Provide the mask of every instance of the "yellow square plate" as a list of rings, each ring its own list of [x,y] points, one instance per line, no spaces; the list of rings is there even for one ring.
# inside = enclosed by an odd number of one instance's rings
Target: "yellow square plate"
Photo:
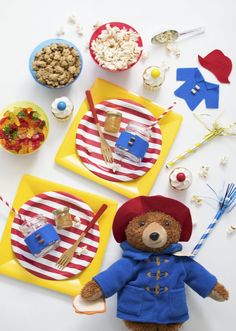
[[[100,241],[96,256],[87,268],[77,276],[71,278],[66,280],[55,281],[51,280],[45,280],[37,277],[25,270],[18,262],[12,250],[10,236],[12,222],[14,218],[14,214],[10,213],[0,244],[0,274],[15,278],[20,280],[73,296],[77,295],[85,283],[90,280],[93,276],[99,272],[104,254],[110,235],[113,220],[117,207],[117,202],[113,200],[100,196],[91,193],[85,192],[52,182],[28,175],[24,175],[19,185],[13,205],[16,210],[19,210],[22,205],[33,196],[48,191],[62,191],[70,193],[80,198],[85,202],[96,212],[103,203],[109,206],[99,220],[100,236]]]
[[[97,176],[91,172],[84,166],[77,153],[75,143],[77,127],[85,113],[90,110],[86,98],[82,104],[71,126],[68,131],[64,140],[58,151],[55,159],[56,163],[89,179],[107,187],[117,192],[130,198],[140,195],[148,195],[163,164],[174,141],[182,121],[182,116],[174,112],[169,113],[167,117],[162,119],[159,124],[162,132],[162,149],[157,161],[149,171],[144,175],[132,181],[126,182],[114,182],[103,179]],[[109,82],[101,79],[96,79],[91,89],[94,102],[96,104],[105,100],[115,98],[132,100],[140,104],[149,110],[156,118],[166,110],[160,106],[143,97],[137,95]]]

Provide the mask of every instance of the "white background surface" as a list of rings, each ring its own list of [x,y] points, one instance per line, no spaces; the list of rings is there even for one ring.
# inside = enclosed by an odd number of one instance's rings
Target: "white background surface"
[[[32,156],[16,157],[0,150],[0,192],[12,203],[18,184],[23,174],[27,173],[89,191],[112,197],[123,204],[125,198],[54,164],[54,157],[70,124],[56,122],[50,113],[50,104],[54,98],[63,94],[69,96],[78,109],[84,97],[84,90],[90,87],[96,77],[104,78],[139,94],[149,97],[164,106],[169,106],[175,99],[177,103],[175,110],[185,117],[178,136],[169,155],[169,159],[186,148],[205,134],[205,130],[194,118],[183,100],[174,98],[173,92],[181,84],[175,80],[176,67],[198,67],[197,54],[204,56],[216,48],[220,49],[232,59],[235,66],[236,52],[234,42],[235,18],[236,4],[234,0],[197,0],[162,1],[154,0],[143,1],[135,0],[127,1],[89,0],[85,1],[67,0],[58,1],[0,0],[0,38],[1,42],[0,83],[1,88],[0,109],[17,100],[30,100],[40,105],[47,111],[51,126],[50,135],[42,150]],[[52,331],[75,331],[79,330],[96,331],[125,330],[123,323],[115,317],[116,309],[116,300],[115,296],[108,300],[108,310],[106,314],[91,316],[76,316],[72,309],[71,298],[48,290],[0,276],[0,331]],[[230,290],[230,300],[226,303],[217,303],[210,299],[204,300],[191,290],[187,291],[191,319],[184,325],[184,331],[209,331],[234,330],[233,324],[236,304],[235,265],[235,256],[236,234],[230,237],[226,237],[226,229],[232,224],[236,225],[235,210],[224,217],[196,259],[210,270]],[[175,193],[168,187],[168,171],[163,168],[150,194],[162,194],[175,197],[190,206],[194,220],[197,224],[190,242],[184,248],[189,252],[214,216],[215,209],[206,203],[199,209],[189,203],[193,194],[212,196],[204,181],[198,175],[198,170],[203,165],[210,166],[208,182],[219,189],[225,179],[235,181],[236,147],[234,138],[217,138],[181,164],[192,170],[194,179],[192,187],[185,193]],[[84,46],[92,32],[92,25],[98,20],[104,23],[110,21],[123,21],[135,27],[140,33],[144,42],[144,48],[150,52],[150,56],[146,62],[140,62],[129,71],[117,74],[110,73],[103,71],[94,64]],[[39,42],[55,36],[55,30],[62,25],[67,31],[64,37],[75,43],[82,51],[84,62],[83,72],[75,84],[62,92],[49,90],[36,84],[32,79],[28,70],[28,59],[32,50]],[[175,28],[179,31],[205,25],[206,34],[180,42],[181,54],[179,59],[169,55],[160,47],[150,45],[150,39],[153,34],[168,28]],[[152,64],[159,65],[163,60],[169,61],[171,68],[167,73],[165,83],[158,93],[150,94],[142,89],[142,73],[145,67]],[[220,85],[220,109],[225,110],[223,118],[227,121],[236,119],[235,106],[235,68],[230,77],[231,84]],[[103,269],[107,267],[120,256],[120,248],[111,237],[104,260]],[[73,26],[67,24],[67,18],[72,13],[76,14],[80,23],[84,28],[84,37],[77,37]],[[0,213],[0,233],[2,233],[8,212],[1,204]],[[199,66],[205,78],[212,82],[217,82],[213,74]],[[225,155],[231,160],[226,167],[219,166],[219,159]],[[203,102],[195,111],[205,110]],[[218,114],[220,110],[209,110],[209,114]]]

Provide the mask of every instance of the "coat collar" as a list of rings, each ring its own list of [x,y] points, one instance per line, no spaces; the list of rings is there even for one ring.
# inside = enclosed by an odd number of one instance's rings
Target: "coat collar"
[[[179,243],[172,244],[160,253],[147,252],[138,250],[133,247],[126,241],[123,241],[120,246],[123,250],[123,257],[126,257],[134,259],[139,261],[148,259],[151,256],[155,256],[159,255],[170,254],[170,255],[182,250],[182,245]]]
[[[198,68],[195,68],[195,72],[194,77],[196,82],[200,83],[201,82],[205,83],[206,88],[209,89],[214,89],[218,87],[218,84],[208,83],[210,82],[205,81],[205,80],[200,71]]]

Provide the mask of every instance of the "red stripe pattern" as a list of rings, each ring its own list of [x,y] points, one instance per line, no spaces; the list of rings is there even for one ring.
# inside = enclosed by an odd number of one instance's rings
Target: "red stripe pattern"
[[[103,179],[115,182],[125,182],[133,180],[145,174],[153,165],[157,160],[161,150],[162,140],[161,130],[157,122],[152,129],[152,135],[149,143],[149,147],[142,162],[138,164],[122,159],[113,152],[114,161],[117,165],[115,172],[110,165],[107,165],[103,159],[100,148],[100,139],[98,133],[91,111],[89,111],[84,116],[78,126],[76,136],[76,148],[79,156],[84,165],[92,172]],[[122,120],[120,130],[120,132],[123,131],[131,120],[144,124],[148,126],[152,126],[156,119],[146,108],[130,100],[122,99],[110,99],[95,105],[100,125],[103,129],[107,111],[115,109],[122,113]],[[120,133],[115,134],[104,132],[104,136],[114,152],[115,143]]]
[[[28,271],[38,277],[48,280],[61,280],[73,277],[85,269],[92,261],[97,251],[99,243],[99,227],[97,222],[90,230],[79,246],[80,248],[87,245],[87,253],[79,255],[75,253],[74,257],[68,266],[64,270],[60,270],[56,267],[56,263],[65,250],[69,248],[76,240],[92,219],[94,214],[90,207],[84,202],[78,198],[65,192],[47,192],[33,197],[24,204],[18,212],[26,219],[41,214],[45,216],[48,222],[55,226],[54,216],[51,212],[58,208],[69,207],[71,216],[80,219],[81,224],[79,228],[73,226],[70,228],[61,230],[57,230],[60,236],[61,241],[59,247],[42,258],[35,258],[30,252],[24,241],[24,239],[20,228],[22,221],[17,215],[13,222],[11,232],[11,242],[13,251],[20,264]]]

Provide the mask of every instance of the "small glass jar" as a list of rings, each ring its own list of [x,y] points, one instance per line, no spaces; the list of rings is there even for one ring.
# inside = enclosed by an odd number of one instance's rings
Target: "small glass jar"
[[[121,133],[115,145],[115,153],[120,156],[125,158],[136,163],[141,162],[149,146],[149,141],[151,134],[149,127],[140,123],[134,121],[130,121],[125,130],[121,132]]]
[[[122,113],[114,110],[115,111],[108,111],[106,115],[106,118],[104,126],[104,130],[107,132],[111,133],[115,133],[119,132],[122,117]]]
[[[69,208],[67,207],[63,207],[65,208],[58,209],[53,211],[54,217],[55,217],[55,221],[57,229],[61,229],[68,228],[72,226],[72,220],[71,216],[69,212]]]
[[[25,220],[21,226],[21,231],[24,237],[24,240],[30,251],[35,257],[42,257],[58,247],[60,242],[60,238],[54,227],[49,223],[48,223],[46,218],[42,215],[37,215],[29,220]]]

